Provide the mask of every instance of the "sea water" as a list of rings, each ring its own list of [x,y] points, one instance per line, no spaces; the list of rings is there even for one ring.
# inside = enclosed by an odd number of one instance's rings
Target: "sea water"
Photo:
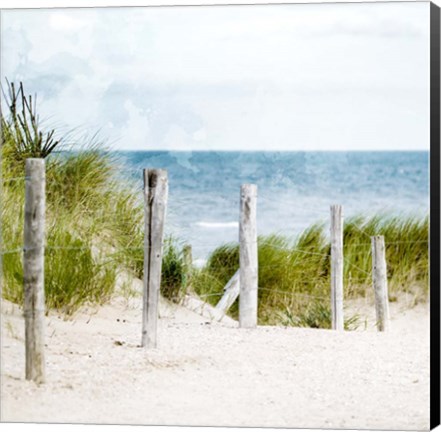
[[[342,204],[346,218],[357,215],[370,216],[377,214],[424,217],[429,211],[429,152],[207,152],[132,151],[134,152],[117,152],[125,167],[122,174],[142,186],[142,168],[162,168],[168,170],[169,182],[169,196],[167,213],[166,232],[175,236],[181,241],[192,245],[195,259],[204,260],[213,249],[224,243],[238,241],[240,185],[244,183],[254,183],[258,187],[257,210],[258,235],[277,233],[295,237],[312,224],[317,222],[329,225],[330,204]]]

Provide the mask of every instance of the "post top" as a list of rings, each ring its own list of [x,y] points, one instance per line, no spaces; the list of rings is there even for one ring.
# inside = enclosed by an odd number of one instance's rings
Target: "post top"
[[[143,171],[144,191],[147,191],[148,188],[155,188],[159,186],[167,188],[168,186],[168,171],[165,169],[156,169],[144,168]]]
[[[250,184],[246,183],[241,185],[241,189],[246,190],[257,191],[257,185],[255,184]]]
[[[168,180],[168,171],[165,169],[148,168],[144,168],[143,170],[144,186],[146,186],[149,182],[151,187],[157,186],[156,185],[158,181],[158,180],[162,182],[167,182]]]
[[[43,158],[26,158],[26,164],[43,164],[45,163],[45,159]]]
[[[156,177],[167,177],[168,173],[166,169],[148,168],[144,168],[143,171],[144,176],[148,175],[152,175]]]

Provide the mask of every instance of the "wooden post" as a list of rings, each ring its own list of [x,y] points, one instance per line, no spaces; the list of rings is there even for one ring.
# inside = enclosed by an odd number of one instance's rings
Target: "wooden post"
[[[232,277],[227,284],[224,289],[224,293],[222,297],[216,306],[215,309],[219,311],[219,320],[222,319],[228,310],[232,305],[239,295],[240,291],[240,270],[238,270]]]
[[[158,307],[161,279],[164,225],[168,194],[168,186],[167,171],[158,169],[144,169],[143,173],[144,181],[144,200],[145,204],[144,208],[145,224],[144,247],[144,275],[142,333],[142,347],[151,348],[156,348],[157,344],[157,331]]]
[[[256,209],[257,186],[250,184],[244,184],[241,188],[240,213],[239,242],[240,240],[240,287],[239,310],[239,324],[241,328],[255,328],[257,324],[258,293],[258,257],[257,242]]]
[[[24,277],[24,301],[25,335],[26,379],[42,384],[45,380],[44,326],[45,307],[44,276],[45,196],[45,163],[44,159],[31,158],[26,160],[25,167],[25,204],[24,227],[24,259],[23,263]]]
[[[332,329],[339,330],[344,330],[343,303],[343,214],[341,205],[332,205],[331,208],[331,300],[332,322]]]
[[[5,251],[4,249],[3,236],[3,219],[4,218],[0,217],[0,299],[3,298],[3,277],[4,279],[3,271],[4,267],[3,266],[3,255]],[[0,203],[0,207],[4,206],[3,201],[3,180],[2,165],[0,162],[0,196],[1,198]],[[3,144],[2,137],[0,137],[0,150]],[[0,343],[0,351],[2,351],[1,348],[1,340]],[[0,110],[1,113],[1,107]]]
[[[385,331],[389,330],[390,324],[387,277],[387,267],[385,253],[385,244],[383,236],[372,236],[371,241],[372,247],[373,283],[375,295],[375,301],[377,325],[378,331]]]
[[[192,249],[191,245],[187,244],[183,247],[183,253],[184,271],[183,284],[184,292],[187,293],[187,292],[191,286],[191,281],[193,264]]]

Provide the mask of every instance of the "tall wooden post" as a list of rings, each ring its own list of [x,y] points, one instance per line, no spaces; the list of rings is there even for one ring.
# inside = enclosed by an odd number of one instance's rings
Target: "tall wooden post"
[[[257,238],[256,213],[257,185],[245,184],[241,188],[240,213],[239,242],[240,240],[240,286],[239,309],[239,325],[243,328],[253,328],[257,326],[258,290],[258,261]]]
[[[344,330],[343,303],[343,214],[341,205],[332,205],[331,208],[331,300],[332,322],[332,329],[339,330]]]
[[[375,301],[377,325],[377,329],[380,331],[389,331],[390,323],[387,277],[387,266],[386,261],[384,236],[371,236],[372,252],[373,278],[373,283],[375,294]]]
[[[41,383],[45,381],[44,325],[45,307],[44,278],[44,248],[45,226],[45,159],[26,159],[25,168],[25,204],[24,227],[24,301],[25,335],[26,379]]]
[[[151,348],[156,348],[157,344],[157,331],[158,309],[161,279],[163,246],[163,242],[164,224],[167,204],[168,192],[168,184],[167,171],[158,169],[144,169],[143,173],[144,183],[144,210],[145,224],[144,247],[144,276],[142,330],[142,339],[141,343],[142,347]]]

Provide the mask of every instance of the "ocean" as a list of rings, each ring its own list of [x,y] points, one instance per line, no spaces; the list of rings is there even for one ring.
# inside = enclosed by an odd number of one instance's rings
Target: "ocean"
[[[166,232],[175,236],[180,242],[192,244],[194,260],[202,262],[213,249],[226,242],[238,241],[238,230],[240,187],[242,183],[255,183],[258,187],[257,210],[258,235],[277,233],[295,237],[312,224],[318,222],[329,226],[329,208],[331,204],[342,204],[345,218],[357,215],[371,216],[378,213],[400,216],[426,216],[429,210],[429,152],[423,152],[209,152],[128,151],[117,153],[124,164],[122,175],[142,184],[142,168],[163,168],[169,171],[169,202],[167,212]]]

